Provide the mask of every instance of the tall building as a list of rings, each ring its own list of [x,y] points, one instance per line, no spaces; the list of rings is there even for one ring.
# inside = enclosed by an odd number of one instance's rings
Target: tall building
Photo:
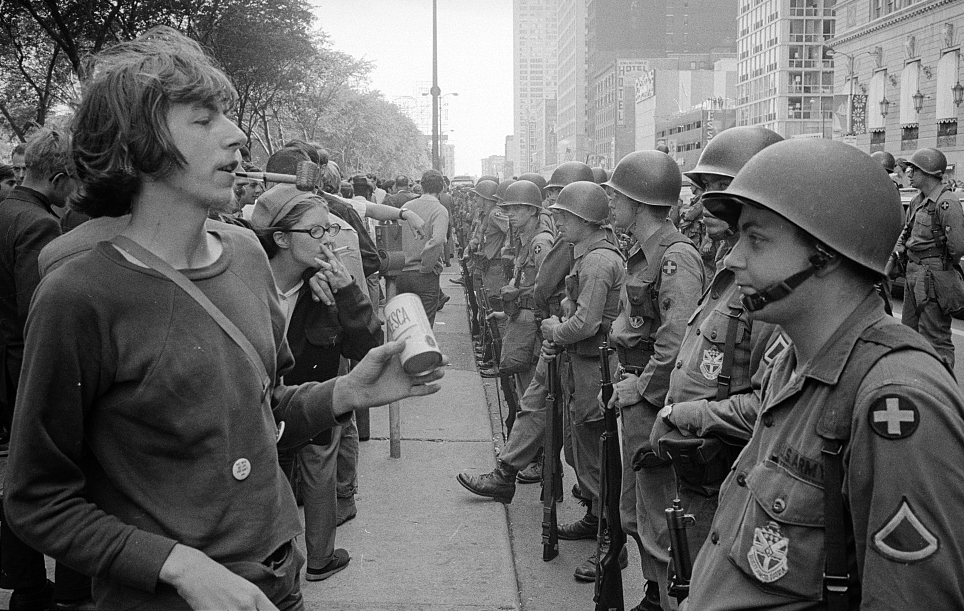
[[[588,153],[586,125],[586,95],[587,77],[586,54],[586,0],[560,0],[558,9],[557,96],[557,115],[556,130],[558,163],[575,160],[583,161]]]
[[[492,155],[481,160],[481,172],[480,176],[489,175],[494,175],[500,178],[506,176],[505,167],[505,159],[504,155]]]
[[[594,165],[613,167],[621,157],[635,149],[635,81],[646,71],[653,69],[654,62],[671,60],[671,69],[710,70],[716,60],[735,52],[737,29],[736,19],[738,0],[586,0],[587,115],[586,120],[589,160]]]
[[[738,125],[762,125],[786,137],[831,137],[834,130],[833,59],[826,44],[834,35],[834,6],[837,0],[740,0],[738,51]]]
[[[558,0],[513,0],[513,36],[514,144],[516,151],[512,158],[519,163],[513,169],[518,173],[541,170],[540,161],[544,156],[546,143],[544,126],[540,129],[540,113],[544,115],[543,100],[556,97],[557,24]]]
[[[964,29],[964,2],[939,0],[837,0],[835,37],[827,43],[834,51],[835,67],[834,90],[836,101],[834,108],[839,130],[836,134],[866,152],[885,151],[908,158],[917,148],[932,147],[942,150],[948,159],[948,176],[955,177],[957,164],[964,163],[964,142],[958,134],[964,99],[964,88],[961,84],[961,33]]]

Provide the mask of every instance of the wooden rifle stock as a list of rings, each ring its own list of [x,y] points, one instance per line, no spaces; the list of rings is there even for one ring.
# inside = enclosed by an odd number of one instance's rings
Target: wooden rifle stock
[[[559,370],[559,355],[555,355],[547,364],[546,429],[545,427],[544,445],[542,494],[543,508],[542,536],[543,548],[543,561],[549,561],[558,556],[558,529],[556,499],[561,496],[562,480],[561,464],[558,463],[562,440],[562,415],[559,408],[561,398]]]
[[[619,509],[622,480],[622,468],[616,409],[609,407],[614,391],[609,359],[612,352],[607,339],[600,348],[601,393],[605,415],[605,431],[601,437],[600,451],[601,455],[600,492],[601,513],[597,541],[597,545],[602,543],[608,534],[609,546],[604,556],[598,553],[594,600],[596,611],[624,611],[623,585],[619,557],[626,542],[626,536],[621,526]]]
[[[665,510],[666,519],[670,538],[670,546],[671,564],[669,568],[669,582],[668,593],[676,598],[679,604],[687,598],[691,576],[692,566],[686,530],[688,526],[695,524],[695,519],[693,515],[684,514],[681,501],[678,497],[673,502],[673,506]]]

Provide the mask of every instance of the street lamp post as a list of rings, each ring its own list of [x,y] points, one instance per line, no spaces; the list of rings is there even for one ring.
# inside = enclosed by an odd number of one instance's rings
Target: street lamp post
[[[442,102],[445,97],[460,95],[456,92],[452,92],[441,95],[441,89],[434,85],[430,93],[433,97],[433,168],[442,172],[441,143],[442,131],[441,118],[442,113],[441,110]],[[429,93],[422,93],[423,97],[429,95]]]

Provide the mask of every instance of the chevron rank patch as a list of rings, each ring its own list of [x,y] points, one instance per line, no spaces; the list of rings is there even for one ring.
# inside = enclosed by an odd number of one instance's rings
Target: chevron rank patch
[[[917,430],[920,420],[920,415],[916,406],[904,397],[894,396],[884,396],[874,402],[868,412],[868,421],[874,433],[886,439],[893,440],[905,438],[910,436]]]
[[[790,345],[789,339],[781,331],[766,349],[763,358],[764,364],[768,365],[786,348]]]
[[[940,546],[938,538],[928,530],[922,521],[916,514],[912,506],[906,497],[902,497],[899,507],[884,524],[873,536],[873,548],[886,558],[893,561],[903,563],[915,563],[926,559],[936,553]]]

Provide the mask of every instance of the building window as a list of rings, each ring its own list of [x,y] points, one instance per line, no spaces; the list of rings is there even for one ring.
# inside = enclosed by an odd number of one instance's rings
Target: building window
[[[955,147],[957,144],[957,120],[947,121],[938,123],[937,147]]]
[[[902,127],[901,142],[901,150],[916,150],[918,147],[918,126],[915,125]]]
[[[877,130],[872,130],[871,132],[870,153],[872,153],[885,150],[886,133],[884,129]]]

